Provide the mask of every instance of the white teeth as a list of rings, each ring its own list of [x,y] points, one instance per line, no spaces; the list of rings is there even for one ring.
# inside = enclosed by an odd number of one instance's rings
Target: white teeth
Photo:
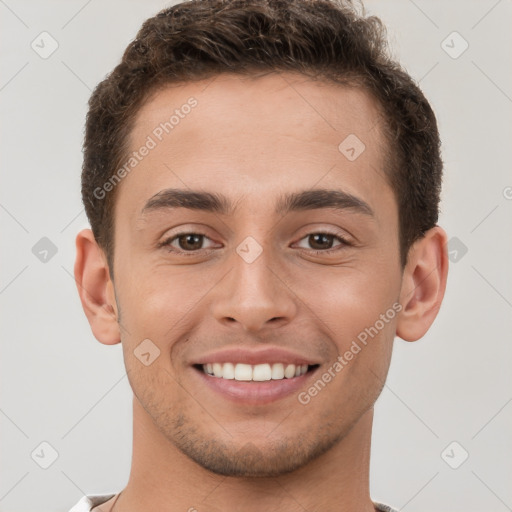
[[[222,366],[220,363],[213,363],[213,372],[216,377],[222,377],[223,373]]]
[[[242,381],[248,381],[252,380],[253,372],[251,365],[245,364],[237,364],[235,367],[235,374],[234,376],[235,380]]]
[[[222,366],[222,373],[221,377],[225,379],[235,379],[235,368],[233,364],[231,363],[223,363],[225,364],[220,366]]]
[[[253,371],[252,380],[257,381],[264,381],[271,380],[271,368],[270,364],[260,364],[254,366]]]
[[[295,376],[295,365],[291,364],[290,364],[286,366],[284,370],[284,377],[287,378],[291,378]]]
[[[275,380],[279,380],[284,378],[284,365],[280,363],[275,363],[277,364],[272,365],[271,375],[271,379]]]
[[[252,365],[240,363],[236,364],[232,363],[208,363],[202,365],[203,371],[208,374],[219,378],[232,379],[239,381],[257,381],[280,380],[284,378],[291,378],[303,375],[308,371],[308,364],[299,365],[278,363],[271,364],[267,363]]]

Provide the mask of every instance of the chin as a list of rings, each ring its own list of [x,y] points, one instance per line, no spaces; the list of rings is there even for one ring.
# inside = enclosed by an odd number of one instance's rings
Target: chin
[[[180,421],[179,433],[173,432],[172,441],[181,452],[206,470],[219,475],[243,478],[257,478],[274,477],[294,472],[305,466],[329,450],[340,440],[341,436],[327,436],[325,432],[311,435],[306,439],[302,436],[297,435],[292,438],[286,439],[272,440],[263,438],[259,444],[251,441],[243,442],[225,442],[218,439],[208,439],[190,431],[186,432],[185,423]]]

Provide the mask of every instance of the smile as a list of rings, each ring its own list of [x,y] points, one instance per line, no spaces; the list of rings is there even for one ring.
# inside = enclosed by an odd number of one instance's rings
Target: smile
[[[266,363],[253,365],[241,363],[235,363],[228,362],[224,363],[210,363],[199,365],[205,374],[219,378],[230,380],[243,381],[255,381],[259,382],[264,381],[288,379],[306,374],[310,368],[318,365],[310,365],[304,364],[300,365],[281,363]]]
[[[245,363],[206,363],[193,365],[194,372],[206,387],[224,398],[241,405],[264,405],[300,392],[313,377],[320,365],[319,364],[263,363],[253,365]]]

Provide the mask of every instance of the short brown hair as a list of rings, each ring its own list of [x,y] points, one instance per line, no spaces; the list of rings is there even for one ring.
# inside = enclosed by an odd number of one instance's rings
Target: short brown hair
[[[165,9],[144,22],[135,39],[127,47],[120,63],[95,89],[89,101],[83,149],[82,198],[95,238],[106,254],[111,272],[113,268],[114,209],[116,188],[102,197],[97,193],[126,159],[129,138],[136,114],[150,94],[163,85],[204,79],[225,72],[249,75],[264,72],[292,71],[344,85],[362,87],[377,99],[382,109],[387,143],[385,174],[398,203],[401,264],[405,265],[410,245],[437,224],[442,172],[439,137],[435,115],[417,84],[388,54],[385,30],[379,18],[361,15],[349,0],[190,0]]]

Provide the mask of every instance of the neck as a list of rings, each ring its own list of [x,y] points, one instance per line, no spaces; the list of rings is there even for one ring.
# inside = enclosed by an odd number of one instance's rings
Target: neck
[[[283,512],[302,512],[306,510],[316,510],[342,512],[375,512],[369,493],[369,466],[373,408],[366,412],[345,437],[330,450],[299,470],[273,478],[251,478],[229,477],[215,474],[205,469],[187,457],[163,436],[136,398],[134,399],[132,466],[128,483],[115,505],[115,512],[140,512],[153,509],[163,512],[203,512],[233,512],[241,510],[245,512],[259,512],[263,510],[279,510]]]

